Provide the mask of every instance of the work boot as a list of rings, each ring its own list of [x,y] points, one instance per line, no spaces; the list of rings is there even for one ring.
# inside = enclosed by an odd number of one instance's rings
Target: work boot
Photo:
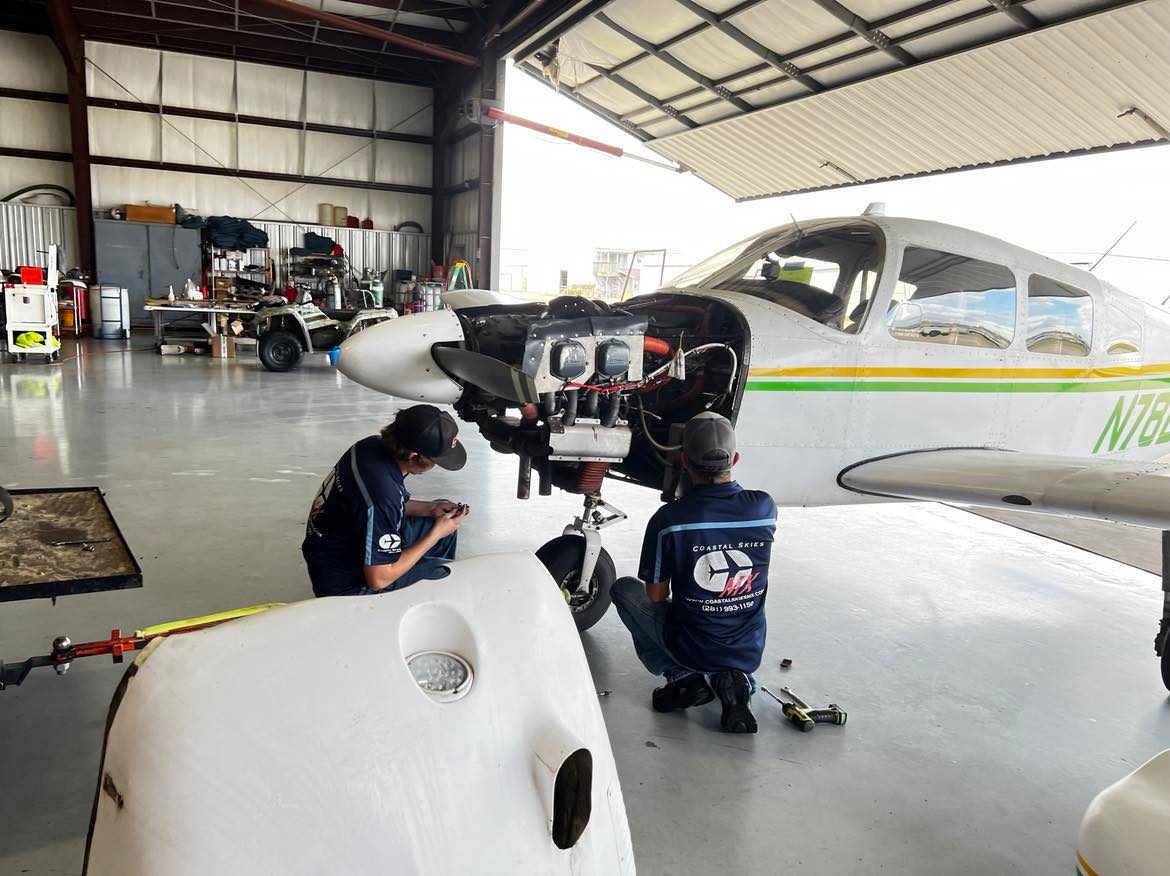
[[[747,677],[742,671],[724,671],[711,675],[711,684],[722,705],[721,727],[724,732],[735,733],[757,733],[757,723],[750,709],[751,688]]]
[[[654,690],[652,696],[652,705],[655,711],[665,713],[710,703],[715,696],[703,675],[698,673],[693,673],[682,678],[669,682],[664,686]]]

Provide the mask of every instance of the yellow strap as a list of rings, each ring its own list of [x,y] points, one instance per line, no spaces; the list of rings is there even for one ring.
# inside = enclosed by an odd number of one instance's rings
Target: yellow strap
[[[134,636],[139,637],[148,637],[177,631],[185,628],[199,626],[239,618],[269,610],[284,605],[284,603],[270,603],[235,609],[199,617],[163,623],[135,631]]]

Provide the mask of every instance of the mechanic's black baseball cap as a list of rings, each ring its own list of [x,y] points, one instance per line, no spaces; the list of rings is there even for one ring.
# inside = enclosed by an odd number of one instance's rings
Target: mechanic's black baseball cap
[[[431,405],[419,404],[399,411],[395,419],[395,436],[400,446],[434,460],[437,465],[445,469],[455,471],[462,469],[466,462],[466,449],[457,439],[458,428],[453,418],[447,413]]]
[[[684,425],[683,440],[683,451],[688,461],[695,470],[707,474],[717,474],[731,470],[736,450],[736,438],[733,427],[727,419],[713,412],[707,411],[693,417]]]

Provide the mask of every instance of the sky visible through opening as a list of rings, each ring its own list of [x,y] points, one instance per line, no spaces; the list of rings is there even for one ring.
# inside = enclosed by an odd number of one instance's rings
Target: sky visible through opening
[[[504,125],[501,287],[519,289],[525,280],[529,292],[555,293],[560,271],[567,271],[569,284],[592,284],[593,249],[669,249],[665,279],[733,242],[767,228],[797,220],[858,214],[872,201],[884,201],[887,214],[942,221],[984,232],[1069,263],[1094,261],[1136,219],[1138,224],[1094,273],[1130,293],[1157,304],[1170,295],[1170,148],[1161,146],[861,186],[738,204],[701,180],[579,147],[558,138]],[[511,66],[507,71],[505,110],[662,161],[632,137]],[[644,267],[643,292],[658,285],[658,255]]]

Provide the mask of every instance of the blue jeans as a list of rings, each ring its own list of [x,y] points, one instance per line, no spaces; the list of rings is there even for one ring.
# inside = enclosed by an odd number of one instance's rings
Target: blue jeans
[[[654,603],[648,598],[644,583],[635,577],[624,577],[617,580],[612,587],[611,594],[613,603],[618,615],[631,634],[636,654],[648,671],[655,675],[664,676],[668,682],[677,680],[693,673],[691,669],[685,667],[674,658],[665,644],[663,630],[669,605],[665,602]]]
[[[382,594],[403,589],[423,580],[434,580],[446,577],[449,573],[443,566],[455,557],[457,533],[452,533],[438,541],[412,568],[397,579],[391,586],[379,591],[366,587],[360,591],[360,595]],[[416,543],[430,532],[435,520],[430,517],[406,517],[403,521],[401,532],[404,547]]]
[[[652,602],[647,595],[645,585],[641,580],[633,577],[622,577],[615,582],[611,591],[612,600],[619,617],[631,634],[636,654],[650,673],[665,677],[669,683],[702,671],[684,666],[671,653],[665,642],[663,631],[669,606],[667,602]],[[757,685],[753,674],[746,673],[752,693],[756,691]]]

